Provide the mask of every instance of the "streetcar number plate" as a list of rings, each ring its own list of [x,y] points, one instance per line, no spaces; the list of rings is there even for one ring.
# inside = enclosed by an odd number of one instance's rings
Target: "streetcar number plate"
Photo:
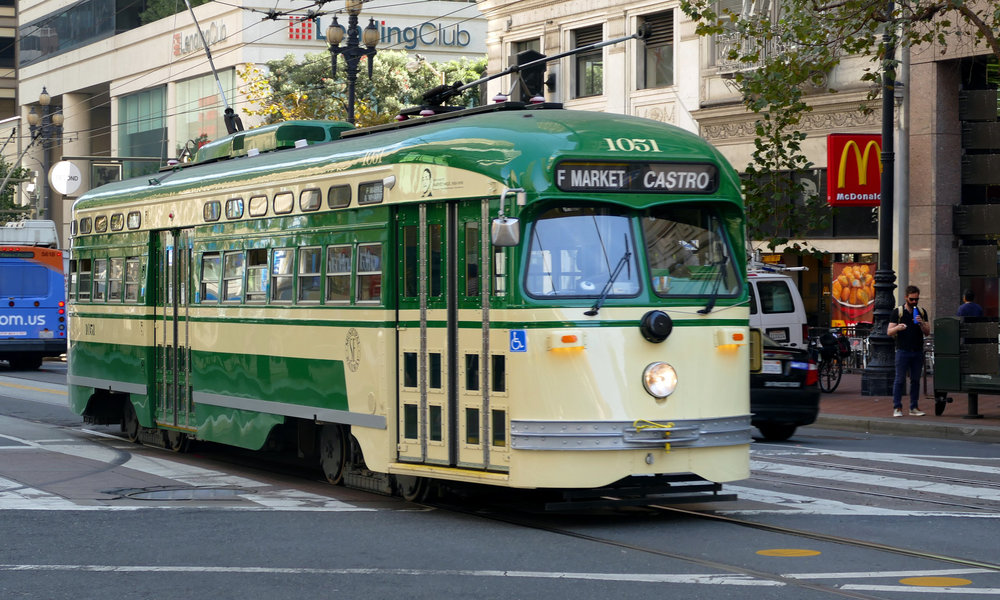
[[[762,367],[762,372],[766,374],[782,374],[782,366],[780,360],[764,360]]]

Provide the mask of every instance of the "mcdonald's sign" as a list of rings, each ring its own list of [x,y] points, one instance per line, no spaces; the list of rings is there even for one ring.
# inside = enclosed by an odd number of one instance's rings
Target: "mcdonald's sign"
[[[882,170],[881,149],[881,134],[829,134],[828,138],[827,195],[828,203],[833,206],[879,206],[881,198],[881,174]]]

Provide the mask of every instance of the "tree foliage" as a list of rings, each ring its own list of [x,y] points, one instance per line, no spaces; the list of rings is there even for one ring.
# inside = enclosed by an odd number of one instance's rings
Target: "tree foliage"
[[[145,9],[139,13],[140,23],[144,25],[175,14],[187,10],[184,0],[147,0],[145,4]],[[211,0],[189,0],[192,7],[208,3]]]
[[[348,91],[345,65],[340,58],[336,79],[331,78],[331,58],[329,53],[307,54],[301,62],[293,55],[266,63],[266,70],[252,64],[245,65],[236,71],[243,82],[240,89],[251,105],[243,112],[262,117],[267,124],[292,119],[321,119],[346,120]],[[372,78],[368,78],[366,58],[361,61],[355,87],[356,97],[355,108],[356,122],[360,127],[390,122],[404,107],[421,104],[423,93],[441,84],[441,75],[446,83],[465,82],[480,78],[485,71],[487,59],[465,59],[443,63],[414,62],[406,52],[384,50],[375,55]],[[479,103],[479,91],[471,88],[451,101],[451,105],[472,106]]]
[[[6,184],[0,192],[0,224],[13,221],[18,221],[29,216],[25,209],[15,204],[17,185],[32,175],[31,170],[23,167],[16,167],[7,162],[4,158],[0,156],[0,184],[6,180]]]
[[[897,0],[890,14],[885,0],[722,0],[682,0],[681,9],[697,23],[697,34],[716,37],[716,49],[722,49],[719,59],[738,66],[732,80],[741,94],[744,107],[757,114],[755,149],[747,173],[746,195],[751,239],[765,239],[765,232],[776,226],[793,232],[792,237],[824,224],[830,213],[820,199],[783,174],[812,167],[801,148],[806,135],[800,127],[803,116],[812,110],[808,101],[817,94],[837,91],[828,87],[826,76],[848,56],[867,57],[872,62],[861,70],[860,82],[869,85],[868,101],[879,97],[886,46],[885,31],[898,31],[898,43],[914,47],[933,43],[940,51],[957,44],[980,45],[1000,59],[997,33],[1000,29],[1000,4],[991,0]],[[774,198],[801,198],[801,204],[772,202]],[[772,247],[788,242],[787,238],[775,237],[768,243]],[[870,111],[871,103],[858,108]]]

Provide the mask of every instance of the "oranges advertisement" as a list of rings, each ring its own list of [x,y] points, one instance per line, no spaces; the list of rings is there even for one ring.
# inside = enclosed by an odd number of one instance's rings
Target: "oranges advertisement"
[[[832,319],[847,324],[854,324],[858,322],[871,322],[874,299],[874,276],[875,266],[867,263],[833,263],[831,277]]]

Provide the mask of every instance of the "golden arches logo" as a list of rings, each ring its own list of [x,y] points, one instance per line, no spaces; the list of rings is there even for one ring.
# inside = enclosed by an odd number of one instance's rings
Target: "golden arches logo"
[[[878,164],[879,174],[883,169],[882,161],[880,156],[881,150],[879,143],[871,139],[866,145],[863,154],[858,145],[854,140],[850,140],[844,147],[841,153],[839,166],[837,184],[838,188],[846,188],[846,172],[848,151],[853,149],[855,158],[858,166],[858,181],[859,185],[863,186],[867,185],[867,179],[868,163],[873,147]]]

